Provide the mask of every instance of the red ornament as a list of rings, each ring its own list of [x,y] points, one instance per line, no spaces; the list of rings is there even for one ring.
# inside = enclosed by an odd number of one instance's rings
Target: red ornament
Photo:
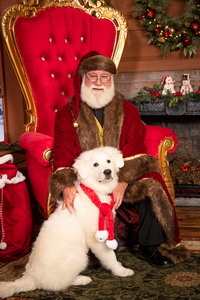
[[[198,22],[193,21],[190,25],[190,28],[195,31],[197,31],[199,29],[199,25]]]
[[[160,93],[153,90],[151,90],[150,93],[155,96],[158,97],[160,96]]]
[[[191,44],[192,43],[191,39],[185,37],[184,36],[183,41],[184,46],[187,46]]]
[[[140,14],[138,18],[140,19],[138,20],[141,20],[145,18],[145,15],[141,14]]]
[[[155,11],[153,10],[148,10],[147,15],[148,18],[153,19],[155,16]]]
[[[164,30],[163,35],[166,39],[167,38],[170,36],[170,31],[168,30]]]
[[[159,92],[155,92],[155,96],[158,98],[160,95],[160,93]]]
[[[158,34],[156,33],[159,32],[159,28],[155,28],[152,32],[153,36],[154,35]]]
[[[177,92],[173,93],[173,96],[182,96],[182,93],[180,92]]]
[[[200,89],[195,92],[198,93],[199,93],[200,95]]]
[[[10,146],[12,144],[6,140],[4,140],[3,143],[8,146]]]

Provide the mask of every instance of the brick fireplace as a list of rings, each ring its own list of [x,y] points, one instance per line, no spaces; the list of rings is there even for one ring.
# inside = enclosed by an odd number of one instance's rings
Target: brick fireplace
[[[158,114],[149,114],[144,112],[140,112],[142,120],[147,124],[167,127],[173,129],[177,136],[179,143],[175,153],[169,155],[170,168],[175,186],[176,196],[184,195],[194,197],[199,197],[200,193],[199,186],[200,188],[200,168],[199,170],[200,162],[200,106],[198,112],[187,112],[187,108],[184,112],[176,112],[171,114],[168,112],[162,115]],[[175,79],[175,90],[180,91],[182,75],[186,73],[190,74],[190,80],[194,91],[198,89],[200,85],[200,70],[186,70],[182,71],[143,72],[131,73],[121,73],[116,76],[116,88],[124,95],[126,99],[131,99],[145,86],[152,88],[155,84],[159,84],[165,74],[169,74]]]

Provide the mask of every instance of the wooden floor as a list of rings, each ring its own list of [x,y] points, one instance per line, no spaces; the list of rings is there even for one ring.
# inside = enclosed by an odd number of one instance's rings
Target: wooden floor
[[[200,207],[191,207],[183,206],[185,207],[177,206],[175,208],[177,214],[180,231],[180,236],[183,237],[199,237],[200,239]]]

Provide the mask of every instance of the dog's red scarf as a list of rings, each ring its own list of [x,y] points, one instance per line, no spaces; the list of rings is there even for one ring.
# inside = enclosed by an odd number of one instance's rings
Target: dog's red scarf
[[[95,192],[90,188],[82,184],[80,184],[80,187],[93,203],[94,204],[99,208],[99,231],[104,230],[104,225],[106,222],[106,229],[108,232],[108,238],[109,240],[113,240],[114,238],[114,218],[112,210],[114,205],[114,197],[113,193],[110,194],[111,200],[110,204],[105,203],[101,203],[101,202]]]

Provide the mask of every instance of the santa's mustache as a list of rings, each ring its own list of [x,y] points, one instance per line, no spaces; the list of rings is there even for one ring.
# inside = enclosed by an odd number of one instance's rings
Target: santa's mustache
[[[105,90],[107,88],[105,86],[101,85],[101,86],[93,84],[89,87],[92,91],[92,89],[100,89],[103,90],[101,89]]]

